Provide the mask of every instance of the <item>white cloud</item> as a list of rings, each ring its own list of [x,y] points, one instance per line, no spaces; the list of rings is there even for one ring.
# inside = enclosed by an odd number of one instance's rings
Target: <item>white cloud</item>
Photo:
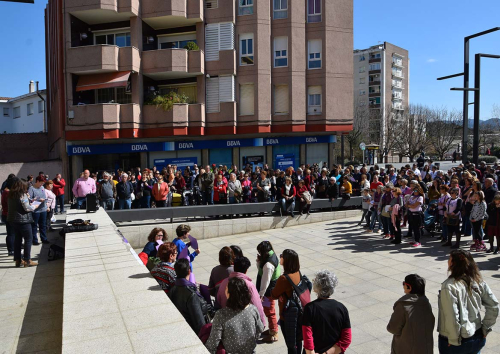
[[[427,63],[432,63],[437,62],[437,59],[431,58],[427,60]]]

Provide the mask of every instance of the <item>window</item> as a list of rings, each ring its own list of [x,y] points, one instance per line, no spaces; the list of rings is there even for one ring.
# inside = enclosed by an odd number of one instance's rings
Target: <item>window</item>
[[[240,65],[253,65],[254,63],[253,39],[253,34],[243,34],[241,35],[240,36]]]
[[[119,47],[127,47],[131,46],[130,32],[122,32],[120,33],[95,34],[95,44],[97,45],[101,44],[102,45],[115,45]]]
[[[96,98],[96,103],[100,104],[107,103],[113,103],[124,104],[131,103],[131,94],[126,92],[126,88],[106,88],[104,89],[99,89],[95,90]]]
[[[44,102],[42,101],[38,101],[38,113],[43,113],[44,111]]]
[[[365,66],[361,66],[360,68],[359,66],[359,73],[364,73],[365,71]]]
[[[322,45],[322,41],[319,39],[315,39],[317,40],[309,40],[308,43],[308,68],[311,69],[317,69],[322,67],[321,58]]]
[[[359,95],[365,95],[366,93],[366,91],[364,90],[360,90],[359,93]]]
[[[289,92],[288,85],[276,85],[274,89],[274,113],[275,115],[279,115],[288,114],[289,112]]]
[[[288,16],[287,8],[287,4],[288,0],[274,0],[274,12],[273,10],[274,15],[274,19],[286,19]]]
[[[231,21],[226,23],[221,23],[207,24],[205,32],[205,61],[215,61],[219,60],[219,51],[224,50],[234,50],[234,25]]]
[[[286,67],[288,64],[287,56],[287,52],[288,38],[286,37],[275,37],[274,40],[274,67]]]
[[[311,115],[317,115],[322,113],[321,104],[322,101],[321,96],[321,90],[322,92],[321,86],[310,86],[308,89],[308,114]]]
[[[3,117],[9,117],[10,115],[9,108],[5,107],[3,109]]]
[[[27,115],[33,115],[34,111],[33,110],[33,103],[29,103],[28,105],[27,103]]]
[[[321,22],[321,1],[323,0],[308,0],[308,17],[307,22],[311,23],[320,22]]]
[[[14,116],[14,118],[20,118],[21,114],[20,110],[20,106],[16,107],[15,106],[13,110]]]
[[[208,9],[213,9],[218,8],[218,0],[205,0],[205,8]]]
[[[361,78],[360,79],[360,84],[365,84],[365,78],[363,77]]]
[[[197,103],[197,85],[195,84],[179,84],[177,85],[168,85],[163,86],[163,85],[159,87],[159,91],[161,95],[165,95],[172,91],[178,94],[187,96],[188,98],[188,103],[190,104]]]
[[[380,105],[381,99],[380,97],[376,97],[374,98],[370,98],[369,101],[370,105]]]
[[[381,54],[380,53],[376,53],[374,54],[370,54],[370,59],[379,59],[381,58]]]
[[[254,115],[254,84],[244,84],[240,86],[240,91],[239,110],[240,108],[239,114],[240,116],[249,115]]]
[[[253,0],[239,0],[239,15],[252,15],[253,13]]]
[[[234,101],[234,76],[221,76],[217,77],[209,78],[206,81],[206,113],[212,113],[220,111],[220,102],[230,102]]]
[[[192,42],[197,43],[196,38],[196,33],[191,33],[178,35],[174,35],[160,36],[159,35],[158,40],[159,49],[181,49],[185,47],[187,43]]]
[[[359,57],[359,61],[365,61],[365,57],[366,56],[362,55]]]
[[[369,69],[370,71],[375,70],[381,70],[381,64],[379,63],[373,63],[375,64],[370,64]]]

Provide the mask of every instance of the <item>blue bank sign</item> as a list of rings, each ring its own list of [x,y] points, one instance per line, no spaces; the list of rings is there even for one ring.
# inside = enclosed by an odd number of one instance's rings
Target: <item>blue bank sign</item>
[[[140,143],[118,144],[79,145],[67,145],[67,151],[68,155],[88,155],[103,154],[126,153],[160,151],[173,151],[203,149],[213,149],[243,147],[307,144],[324,143],[336,143],[336,135],[327,135],[325,136],[310,136],[288,137],[258,138],[241,139],[219,140],[206,140],[167,142],[158,142]]]

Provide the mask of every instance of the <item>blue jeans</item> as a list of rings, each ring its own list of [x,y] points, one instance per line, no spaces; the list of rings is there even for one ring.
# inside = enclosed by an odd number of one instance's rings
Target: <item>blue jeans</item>
[[[213,192],[214,194],[213,188],[212,190],[204,191],[202,191],[202,195],[203,205],[207,205],[207,204],[211,205],[215,204],[213,202]]]
[[[471,236],[472,232],[472,226],[470,220],[470,216],[468,215],[462,215],[462,226],[461,231],[464,237],[465,236]]]
[[[59,212],[58,207],[60,208],[60,212],[64,212],[64,194],[62,195],[56,196],[55,212],[57,213]]]
[[[442,239],[448,240],[448,233],[447,224],[446,226],[444,215],[439,215],[439,221],[441,226],[442,232]]]
[[[7,236],[6,237],[6,244],[8,252],[14,252],[14,248],[15,236],[12,224],[7,221],[7,217],[3,215],[2,214],[1,218],[4,223],[5,223]]]
[[[391,219],[390,217],[380,216],[380,218],[382,222],[383,230],[384,234],[389,234],[390,232],[390,227]]]
[[[151,196],[147,196],[143,195],[140,200],[140,207],[143,208],[150,208],[151,202]]]
[[[83,203],[86,202],[86,197],[77,197],[76,200],[77,205],[77,209],[81,209]]]
[[[22,258],[26,261],[29,261],[31,258],[31,249],[33,237],[32,232],[32,224],[26,223],[28,224],[11,223],[15,237],[14,248],[14,261],[21,260],[21,250],[23,243],[24,239],[24,253]]]
[[[45,211],[46,212],[33,213],[33,218],[34,222],[30,225],[32,225],[32,229],[33,243],[38,243],[37,230],[37,226],[39,229],[41,241],[47,241],[46,232],[46,222],[47,212]]]
[[[231,204],[235,204],[236,202],[236,201],[235,197],[229,197],[229,203]]]
[[[283,199],[282,197],[281,201],[282,207],[284,212],[288,212],[289,209],[291,213],[292,212],[293,212],[295,208],[295,199],[291,199],[291,200],[287,202],[284,197]]]
[[[376,221],[378,221],[378,227],[381,231],[382,227],[381,220],[380,221],[380,216],[377,211],[378,210],[376,210],[372,212],[370,224],[370,228],[372,231],[374,230]]]
[[[115,199],[111,198],[112,199],[105,199],[100,201],[100,203],[101,207],[105,210],[114,210]]]
[[[131,199],[118,199],[119,209],[131,209]]]
[[[439,336],[438,342],[439,354],[480,354],[481,349],[485,346],[486,340],[482,334],[482,330],[478,330],[472,337],[468,338],[461,338],[461,346],[454,346],[452,345],[448,346],[448,339],[444,337]]]

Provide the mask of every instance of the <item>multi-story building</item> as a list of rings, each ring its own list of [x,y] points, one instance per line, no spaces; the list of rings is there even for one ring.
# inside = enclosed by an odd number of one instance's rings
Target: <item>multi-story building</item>
[[[30,81],[28,93],[17,97],[0,97],[0,112],[2,115],[0,122],[0,134],[42,133],[47,133],[46,109],[45,108],[46,90],[38,90],[38,82]]]
[[[389,114],[396,114],[408,106],[410,96],[409,75],[410,60],[408,51],[391,43],[386,42],[361,50],[354,50],[354,69],[353,73],[354,81],[354,125],[365,132],[365,143],[378,145],[381,155],[386,147],[385,139],[387,130],[388,118]],[[389,155],[388,162],[393,162],[392,151],[385,151]]]
[[[280,168],[301,163],[333,163],[336,136],[352,129],[352,100],[353,0],[282,0],[278,1],[252,0],[49,0],[46,12],[48,105],[50,116],[50,141],[53,157],[63,156],[63,165],[70,164],[73,179],[84,168],[98,170],[159,165],[170,162],[208,164],[243,165],[248,162],[263,163]]]

